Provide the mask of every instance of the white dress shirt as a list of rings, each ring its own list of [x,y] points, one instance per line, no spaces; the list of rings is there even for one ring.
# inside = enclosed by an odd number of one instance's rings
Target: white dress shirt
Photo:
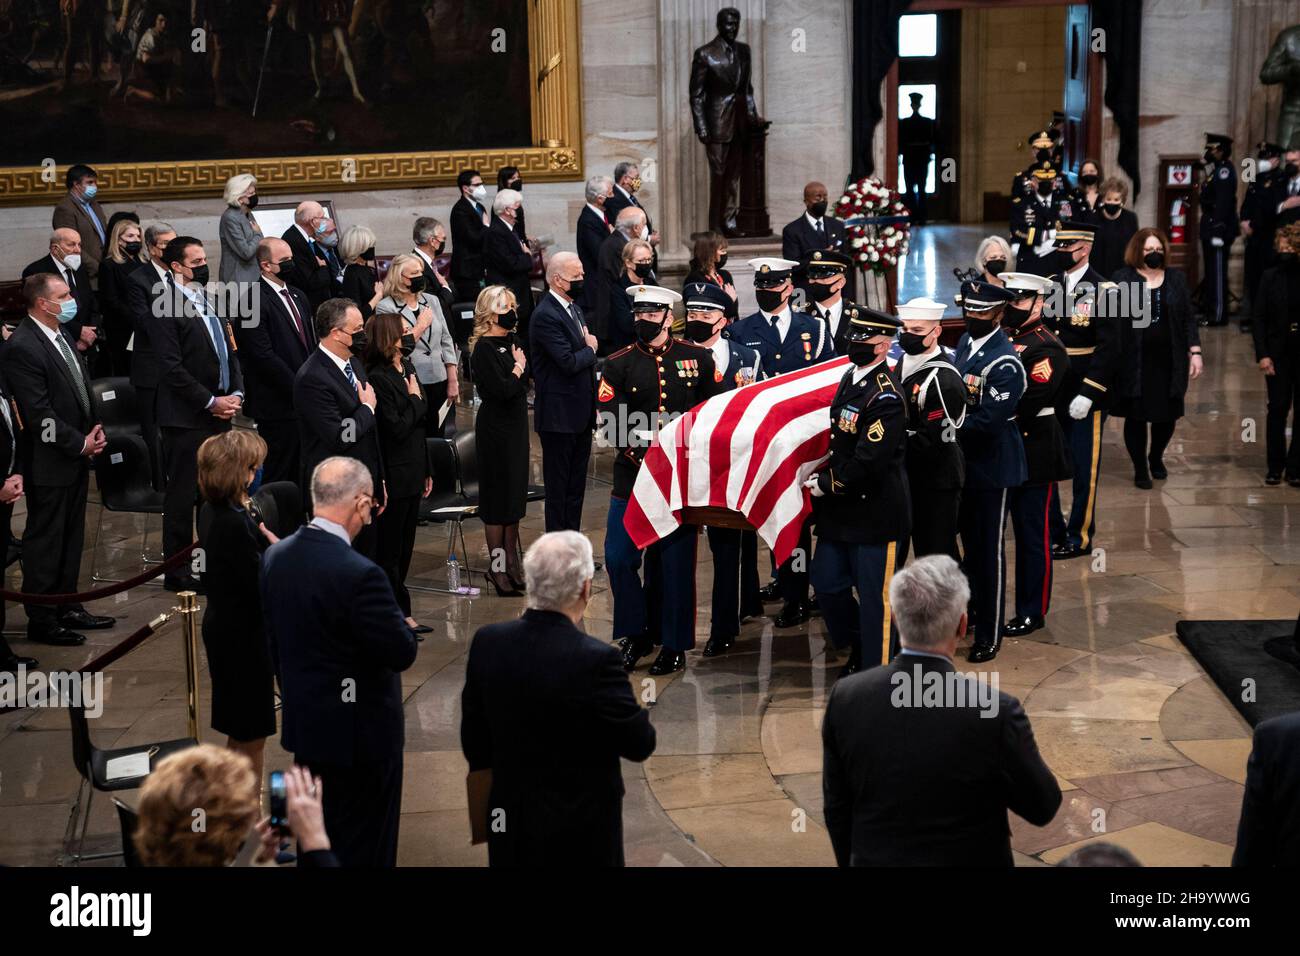
[[[715,360],[715,365],[718,373],[723,375],[727,374],[730,357],[730,349],[727,341],[720,336],[710,347]]]
[[[830,337],[833,342],[842,318],[844,301],[842,296],[832,305],[828,307],[818,303],[811,303],[819,316],[824,316],[830,330]]]
[[[780,341],[783,343],[788,333],[792,322],[792,312],[788,303],[781,313],[775,314],[776,322],[776,328]],[[768,324],[771,325],[774,314],[765,312],[760,309],[760,313]]]
[[[852,381],[855,385],[859,384],[885,360],[883,356],[871,364],[863,367],[854,367],[852,374]]]

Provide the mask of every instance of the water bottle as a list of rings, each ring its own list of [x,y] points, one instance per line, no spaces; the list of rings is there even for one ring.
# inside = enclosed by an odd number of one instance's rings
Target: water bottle
[[[460,591],[460,570],[456,554],[452,550],[447,560],[447,587],[450,592],[457,593]]]

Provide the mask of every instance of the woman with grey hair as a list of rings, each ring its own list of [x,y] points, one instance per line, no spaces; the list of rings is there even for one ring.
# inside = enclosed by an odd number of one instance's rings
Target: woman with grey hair
[[[366,321],[373,315],[377,304],[384,295],[383,285],[378,277],[375,248],[376,237],[372,230],[364,226],[356,225],[346,230],[339,244],[339,256],[345,266],[340,294],[356,303]]]
[[[1003,286],[998,276],[1007,269],[1013,260],[1010,244],[1002,236],[990,235],[980,242],[975,256],[974,265],[982,280],[997,286]]]
[[[221,251],[219,278],[222,282],[255,282],[261,276],[257,258],[257,249],[263,235],[251,211],[257,206],[257,179],[249,174],[239,174],[229,178],[225,184],[224,199],[227,207],[220,217],[219,234]]]

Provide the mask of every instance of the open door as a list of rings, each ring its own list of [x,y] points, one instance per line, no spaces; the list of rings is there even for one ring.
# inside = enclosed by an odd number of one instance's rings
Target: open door
[[[1102,56],[1091,51],[1091,12],[1088,4],[1071,4],[1067,10],[1065,41],[1065,77],[1063,110],[1065,117],[1064,171],[1073,184],[1085,157],[1099,158],[1101,131],[1100,127]]]

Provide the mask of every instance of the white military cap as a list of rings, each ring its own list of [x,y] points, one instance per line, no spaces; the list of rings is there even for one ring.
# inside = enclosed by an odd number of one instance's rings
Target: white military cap
[[[628,292],[632,293],[634,301],[634,309],[638,306],[642,307],[639,311],[657,311],[665,307],[670,307],[675,303],[681,301],[681,295],[669,289],[654,285],[640,285],[628,288]]]
[[[1020,297],[1045,294],[1051,290],[1053,283],[1051,279],[1031,273],[1015,272],[1004,272],[998,277],[1006,289],[1016,294]]]
[[[903,321],[939,321],[943,318],[945,306],[941,303],[925,297],[917,297],[904,304],[897,305],[897,314],[899,319]]]
[[[782,284],[791,274],[793,270],[799,267],[799,262],[779,257],[759,257],[748,260],[748,264],[753,268],[755,285],[759,287],[769,287]]]

